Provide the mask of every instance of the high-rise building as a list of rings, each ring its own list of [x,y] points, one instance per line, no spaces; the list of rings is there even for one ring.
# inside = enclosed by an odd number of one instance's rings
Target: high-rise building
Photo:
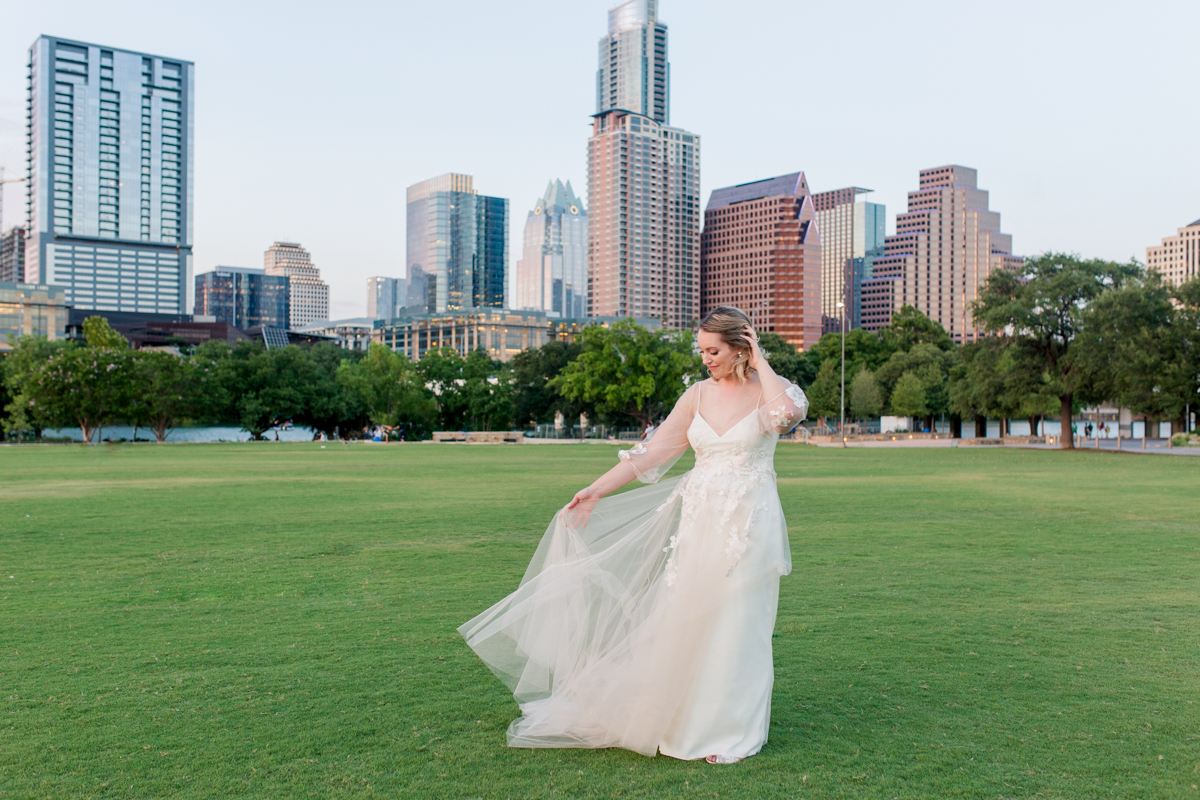
[[[367,318],[374,319],[394,319],[408,305],[407,290],[407,280],[402,278],[370,277],[367,281]]]
[[[874,258],[883,254],[886,220],[885,205],[857,200],[857,195],[871,191],[857,187],[841,189],[814,194],[813,199],[822,243],[822,302],[823,328],[826,332],[840,330],[843,309],[837,307],[838,302],[844,303],[846,329],[861,327],[861,281],[871,278]]]
[[[423,300],[428,313],[436,313],[482,307],[504,307],[508,270],[508,219],[509,203],[508,199],[479,195],[474,188],[472,175],[449,173],[409,186],[407,192],[407,270],[408,306],[412,307]]]
[[[10,229],[0,237],[0,281],[21,283],[25,281],[26,272],[25,268],[26,228],[17,226]]]
[[[974,341],[979,335],[971,310],[992,269],[1018,268],[1024,259],[1011,254],[1011,235],[1000,232],[1000,214],[988,208],[988,192],[977,188],[977,170],[953,164],[919,171],[920,190],[908,193],[908,212],[897,216],[895,235],[885,238],[883,255],[875,258],[872,277],[862,281],[862,328],[873,331],[889,325],[894,312],[909,304],[942,325],[956,342]]]
[[[1161,238],[1161,245],[1148,247],[1146,261],[1148,269],[1159,273],[1167,284],[1178,286],[1190,280],[1200,277],[1200,218],[1186,226],[1178,229],[1175,236]]]
[[[268,275],[263,269],[217,266],[214,271],[197,275],[195,279],[195,314],[209,316],[240,329],[247,329],[260,326],[286,328],[290,327],[290,279],[281,275]]]
[[[30,48],[27,135],[29,160],[29,233],[26,248],[27,280],[64,287],[67,301],[77,308],[158,313],[189,313],[192,306],[192,212],[194,67],[191,62],[42,35]]]
[[[267,275],[284,276],[289,279],[289,328],[296,329],[329,318],[329,293],[327,284],[321,280],[319,271],[311,262],[310,254],[300,244],[276,241],[264,254],[264,270]]]
[[[715,190],[707,205],[701,243],[701,316],[722,305],[736,306],[749,314],[758,331],[774,332],[802,350],[813,346],[821,336],[821,302],[822,234],[803,171],[791,174]]]
[[[698,320],[700,309],[700,136],[667,125],[669,104],[666,26],[657,21],[657,3],[652,0],[630,0],[609,12],[609,35],[601,40],[598,85],[598,112],[593,118],[593,132],[588,144],[588,314],[592,316],[629,316],[658,318],[673,328],[689,327]]]
[[[62,287],[0,280],[0,352],[11,351],[10,336],[14,340],[23,336],[45,336],[51,341],[64,340],[71,307],[66,303]]]
[[[669,124],[669,102],[670,78],[667,57],[667,27],[657,21],[657,0],[629,0],[608,11],[609,33],[599,41],[596,99],[596,114],[618,109],[641,114],[661,124]]]
[[[580,199],[575,196],[569,181],[564,185],[560,179],[549,183],[545,192],[528,214],[525,226],[523,256],[517,261],[514,309],[544,311],[551,318],[577,318],[586,315],[586,293],[587,214]]]

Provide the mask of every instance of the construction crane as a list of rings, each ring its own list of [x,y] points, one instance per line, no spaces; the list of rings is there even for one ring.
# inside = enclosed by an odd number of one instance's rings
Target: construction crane
[[[27,177],[4,179],[4,168],[0,165],[0,234],[4,233],[3,220],[3,184],[16,183],[27,181]]]

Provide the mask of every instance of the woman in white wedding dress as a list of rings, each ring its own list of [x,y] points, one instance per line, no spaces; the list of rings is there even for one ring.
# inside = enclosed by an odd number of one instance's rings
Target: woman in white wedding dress
[[[780,576],[791,572],[790,550],[773,468],[776,439],[804,418],[808,402],[799,388],[773,373],[744,312],[721,306],[702,321],[697,340],[711,378],[692,385],[649,439],[621,453],[620,463],[574,497],[550,524],[517,591],[458,629],[469,645],[514,693],[523,715],[509,726],[508,745],[515,747],[619,747],[645,754],[731,763],[759,752],[767,738],[773,680],[772,644]],[[660,479],[690,444],[697,456],[693,470],[661,483]],[[602,499],[636,478],[654,485]]]

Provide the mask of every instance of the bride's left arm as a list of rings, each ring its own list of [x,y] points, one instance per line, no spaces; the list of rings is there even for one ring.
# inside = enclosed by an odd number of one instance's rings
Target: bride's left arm
[[[759,376],[765,401],[761,411],[763,422],[779,432],[786,432],[805,418],[808,406],[807,398],[800,388],[786,379],[777,375],[771,367],[758,341],[757,333],[751,328],[747,327],[746,334],[751,343],[751,366]]]

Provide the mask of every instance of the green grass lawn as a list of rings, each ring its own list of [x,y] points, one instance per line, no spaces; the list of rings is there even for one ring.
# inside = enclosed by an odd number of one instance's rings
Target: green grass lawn
[[[429,797],[1198,798],[1200,781],[1200,459],[991,449],[820,449],[781,444],[777,466],[796,568],[782,583],[775,655],[776,678],[770,739],[760,756],[724,768],[615,751],[509,750],[504,731],[517,710],[511,696],[464,645],[454,628],[514,589],[551,514],[616,458],[610,446],[295,445],[274,444],[0,447],[0,798],[68,797]]]

